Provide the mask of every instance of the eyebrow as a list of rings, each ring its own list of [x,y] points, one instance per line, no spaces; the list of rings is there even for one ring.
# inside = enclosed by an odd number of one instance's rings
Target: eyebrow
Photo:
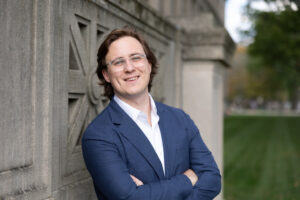
[[[136,53],[138,52],[130,54],[129,53],[129,57],[136,55],[145,55],[142,53]],[[110,61],[112,61],[120,59],[123,59],[125,57],[121,56],[116,58],[112,60]]]
[[[129,56],[139,55],[145,55],[142,53],[133,53],[128,56],[131,57]]]

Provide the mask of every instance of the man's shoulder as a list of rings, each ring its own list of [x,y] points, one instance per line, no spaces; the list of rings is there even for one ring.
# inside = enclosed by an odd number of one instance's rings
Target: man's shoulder
[[[182,109],[168,105],[163,103],[157,102],[155,102],[158,110],[160,112],[167,112],[169,114],[181,117],[185,117],[187,115]]]
[[[196,133],[198,129],[197,128],[194,122],[187,113],[185,113],[182,109],[171,106],[161,103],[156,103],[158,111],[159,116],[163,118],[161,118],[164,124],[165,123],[170,123],[177,127],[183,127],[187,130],[191,130],[187,132]]]
[[[109,105],[105,107],[93,120],[90,124],[90,125],[95,126],[99,126],[107,124],[110,124],[111,123],[110,116],[110,107]]]
[[[112,124],[112,122],[110,118],[109,109],[109,105],[103,110],[90,122],[85,131],[83,135],[83,139],[97,136],[98,137],[99,137],[101,133],[105,133],[107,129],[111,128]]]

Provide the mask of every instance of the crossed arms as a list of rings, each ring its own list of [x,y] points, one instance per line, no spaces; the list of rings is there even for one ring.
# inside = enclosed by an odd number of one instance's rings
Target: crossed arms
[[[198,177],[193,170],[189,169],[187,170],[183,173],[183,174],[187,176],[190,180],[192,184],[193,187],[196,183],[198,179]],[[130,176],[134,182],[137,186],[141,186],[145,184],[140,180],[134,176],[130,174]]]
[[[108,134],[106,129],[101,129],[107,134],[101,134],[97,133],[99,129],[92,126],[88,128],[87,132],[89,137],[84,137],[82,144],[84,158],[88,169],[91,174],[95,185],[108,199],[115,200],[188,200],[207,200],[212,199],[220,192],[221,186],[221,179],[219,171],[211,154],[201,139],[198,129],[189,117],[185,114],[187,119],[186,122],[187,131],[190,139],[189,144],[190,164],[190,168],[181,174],[175,175],[169,179],[152,182],[144,184],[139,178],[130,174],[125,162],[121,157],[114,138],[113,134]]]

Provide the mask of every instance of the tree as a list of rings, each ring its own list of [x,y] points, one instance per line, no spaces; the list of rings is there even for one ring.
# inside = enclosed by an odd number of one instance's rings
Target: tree
[[[273,10],[263,11],[256,10],[251,8],[251,1],[248,2],[247,11],[248,15],[254,24],[251,29],[246,31],[245,33],[253,37],[253,42],[249,45],[248,52],[251,60],[256,62],[249,63],[249,68],[251,73],[263,72],[270,87],[266,87],[267,93],[273,93],[269,95],[275,97],[277,93],[287,92],[288,96],[291,101],[294,108],[295,108],[297,100],[297,95],[300,85],[300,5],[300,0],[264,0],[268,5],[273,6]]]

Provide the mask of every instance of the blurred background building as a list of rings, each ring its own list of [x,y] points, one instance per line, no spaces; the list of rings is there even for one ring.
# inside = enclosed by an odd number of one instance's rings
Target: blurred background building
[[[102,90],[99,86],[95,70],[97,65],[96,58],[97,50],[106,34],[115,28],[127,25],[133,26],[146,37],[160,64],[159,72],[154,81],[152,93],[155,100],[184,109],[194,120],[200,130],[202,137],[212,152],[221,170],[223,165],[223,109],[224,77],[225,71],[230,65],[230,59],[236,46],[224,27],[224,0],[57,0],[48,1],[30,0],[5,0],[0,2],[1,43],[0,52],[1,77],[0,81],[1,97],[0,110],[1,114],[0,167],[0,199],[26,199],[71,200],[96,199],[91,179],[85,167],[81,152],[81,136],[88,123],[106,106],[109,101],[101,96]],[[221,195],[216,199],[223,199]]]

